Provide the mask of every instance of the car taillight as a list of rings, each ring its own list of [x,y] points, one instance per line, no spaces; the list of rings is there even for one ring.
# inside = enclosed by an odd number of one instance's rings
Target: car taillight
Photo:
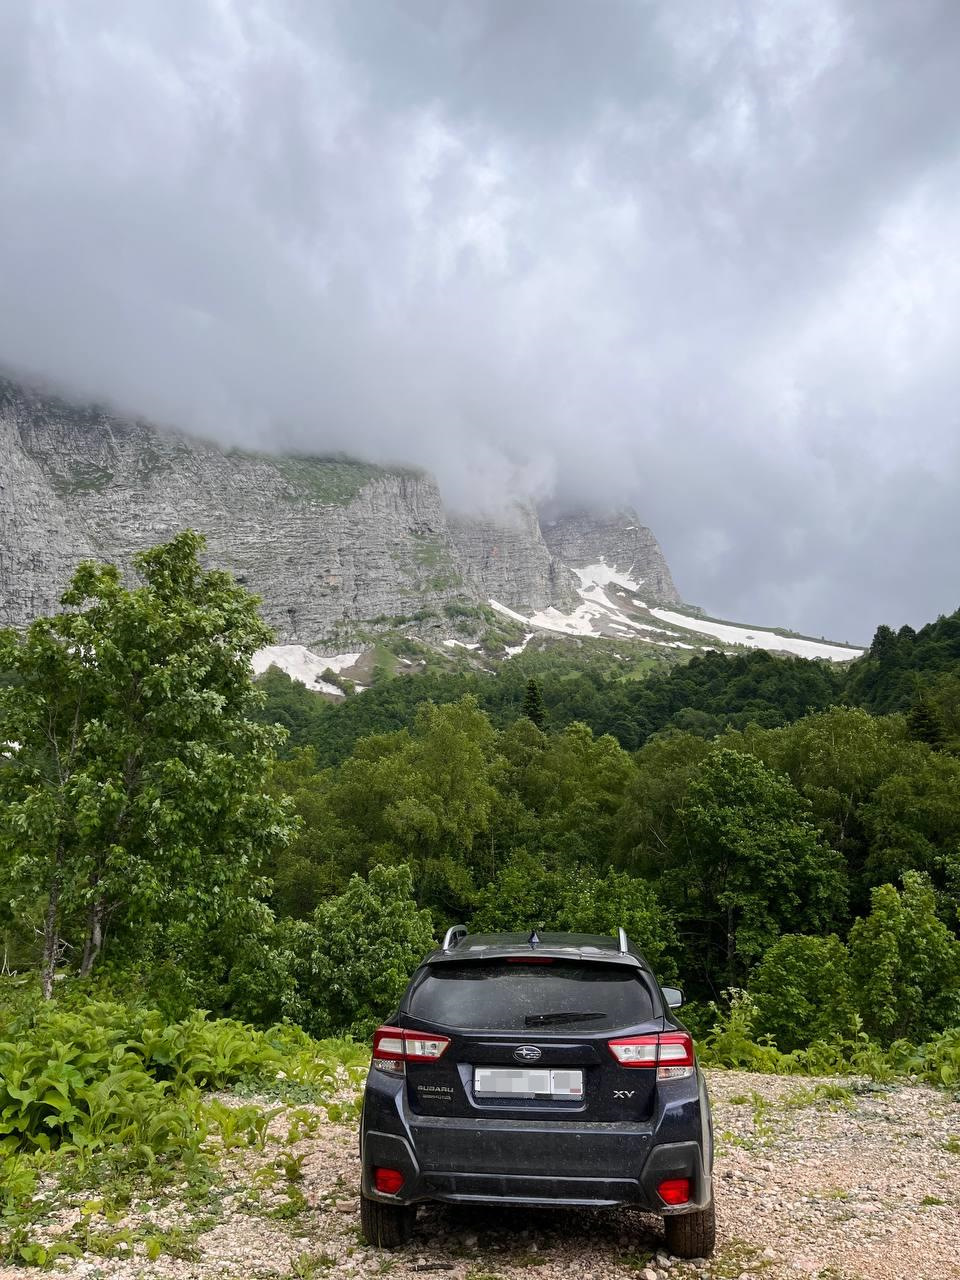
[[[663,1080],[688,1077],[693,1073],[694,1063],[693,1041],[685,1031],[623,1037],[607,1042],[613,1055],[621,1066],[633,1068],[656,1068],[658,1079]]]
[[[390,1026],[384,1026],[375,1031],[372,1058],[373,1066],[382,1071],[400,1075],[405,1074],[405,1063],[409,1061],[426,1062],[437,1060],[443,1055],[450,1042],[449,1037],[414,1031],[408,1031]]]

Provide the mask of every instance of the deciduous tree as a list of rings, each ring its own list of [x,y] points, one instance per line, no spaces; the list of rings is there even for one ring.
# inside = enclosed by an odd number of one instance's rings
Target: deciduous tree
[[[872,891],[870,916],[856,921],[848,939],[855,996],[868,1033],[887,1043],[898,1038],[918,1040],[955,1022],[960,1016],[960,943],[937,916],[935,896],[928,877],[921,872],[909,871],[904,874],[902,893],[892,883],[879,886]]]
[[[411,871],[407,865],[372,867],[368,879],[354,874],[345,892],[321,904],[312,917],[310,967],[312,990],[303,994],[314,1007],[309,1029],[318,1035],[347,1031],[364,1038],[393,1011],[416,966],[433,944],[433,930],[429,912],[416,908]]]
[[[825,845],[811,820],[808,806],[785,776],[778,775],[751,756],[722,747],[706,757],[691,782],[680,812],[680,830],[676,833],[672,866],[665,877],[664,896],[676,904],[686,930],[699,938],[696,947],[711,983],[742,985],[747,970],[780,935],[789,929],[816,932],[844,913],[846,902],[846,875],[839,854]]]
[[[788,1052],[835,1033],[853,1034],[855,1023],[847,949],[834,933],[824,937],[786,933],[767,950],[751,978],[749,988],[757,1008],[756,1031],[772,1036],[781,1051]]]
[[[115,565],[83,563],[63,598],[64,612],[35,621],[21,637],[10,631],[0,634],[0,668],[14,672],[19,683],[0,689],[0,741],[14,744],[0,772],[0,866],[16,900],[44,899],[43,987],[51,995],[54,969],[68,941],[83,974],[91,972],[109,929],[124,934],[132,950],[139,936],[173,918],[186,919],[199,931],[222,911],[229,894],[250,893],[265,855],[288,838],[291,826],[284,801],[266,795],[265,774],[283,731],[256,723],[252,717],[259,699],[251,681],[251,657],[272,635],[258,615],[256,600],[223,572],[205,570],[199,561],[203,537],[189,530],[133,559],[140,585],[129,588]]]

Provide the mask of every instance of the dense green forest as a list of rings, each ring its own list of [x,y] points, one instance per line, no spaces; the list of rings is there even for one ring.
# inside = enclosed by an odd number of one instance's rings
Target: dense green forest
[[[451,920],[482,929],[549,927],[609,932],[622,923],[660,972],[686,989],[694,1024],[731,991],[748,991],[754,1035],[771,1035],[788,1052],[826,1034],[867,1034],[879,1044],[928,1037],[957,1022],[960,999],[960,614],[918,630],[880,628],[866,656],[849,667],[753,652],[735,658],[712,652],[643,678],[604,649],[556,646],[516,657],[490,676],[471,672],[388,679],[338,704],[327,703],[275,670],[253,683],[248,658],[268,637],[251,597],[228,577],[199,567],[199,536],[186,534],[136,558],[141,585],[131,591],[112,567],[88,565],[79,570],[62,614],[0,639],[0,740],[10,744],[0,770],[0,915],[6,968],[37,972],[49,997],[59,972],[142,992],[177,1017],[198,1006],[265,1025],[287,1019],[318,1035],[366,1032],[397,996],[409,967]]]
[[[96,1205],[115,1224],[129,1203],[175,1183],[208,1202],[223,1194],[222,1154],[267,1141],[264,1097],[325,1107],[330,1117],[354,1118],[367,1051],[344,1036],[363,1038],[394,1008],[411,970],[450,921],[480,929],[544,927],[610,933],[622,924],[662,976],[686,989],[686,1017],[704,1064],[766,1071],[912,1078],[956,1088],[960,1072],[960,615],[917,631],[880,629],[868,653],[847,670],[797,659],[709,654],[661,673],[644,673],[600,646],[527,652],[488,676],[468,673],[388,679],[333,706],[274,671],[254,683],[249,659],[270,638],[252,597],[226,575],[201,568],[202,538],[189,532],[136,557],[133,589],[113,565],[78,568],[61,613],[0,637],[0,1260],[50,1265],[57,1257],[142,1248],[186,1257],[178,1228],[90,1234]],[[78,1226],[51,1237],[36,1234],[48,1206],[94,1185],[102,1191]],[[304,1211],[297,1160],[285,1160],[282,1217]],[[256,1094],[259,1104],[217,1098],[221,1088]],[[289,1142],[304,1132],[294,1111]]]
[[[578,720],[598,735],[612,734],[624,749],[635,750],[656,732],[675,727],[704,736],[753,723],[773,728],[842,700],[846,682],[844,670],[825,662],[773,657],[763,650],[732,658],[713,651],[684,664],[640,678],[601,643],[595,646],[562,644],[526,653],[504,664],[496,674],[428,674],[382,681],[360,696],[335,704],[324,701],[274,667],[259,682],[269,695],[262,719],[283,724],[289,731],[287,750],[310,745],[320,766],[340,764],[363,736],[402,728],[410,724],[419,702],[447,703],[470,693],[497,728],[507,728],[520,712],[529,679],[537,680],[544,702],[545,726],[555,730]]]

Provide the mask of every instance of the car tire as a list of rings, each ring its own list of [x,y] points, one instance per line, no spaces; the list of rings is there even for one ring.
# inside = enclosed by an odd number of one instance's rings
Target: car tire
[[[705,1258],[711,1256],[714,1250],[716,1233],[715,1206],[712,1201],[706,1209],[683,1214],[665,1216],[665,1238],[668,1252],[679,1258]]]
[[[360,1211],[361,1229],[364,1239],[372,1246],[391,1249],[407,1244],[412,1238],[416,1216],[416,1207],[412,1205],[393,1205],[370,1199],[361,1194],[360,1201]]]

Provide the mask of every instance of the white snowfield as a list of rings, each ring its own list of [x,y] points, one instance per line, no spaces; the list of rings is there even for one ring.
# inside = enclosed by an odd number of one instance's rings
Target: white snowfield
[[[700,634],[712,636],[727,643],[782,652],[788,652],[807,658],[824,658],[837,662],[850,661],[862,655],[863,649],[794,637],[697,618],[658,608],[652,608],[649,612],[663,621]]]
[[[254,654],[252,662],[254,673],[260,675],[274,665],[310,689],[338,697],[344,697],[343,690],[321,678],[324,671],[329,669],[337,673],[356,664],[361,656],[361,652],[329,656],[323,656],[315,654],[301,645],[277,645],[265,647]]]
[[[488,602],[496,611],[520,623],[554,633],[586,637],[631,635],[653,645],[691,650],[705,647],[688,643],[693,634],[712,637],[730,644],[790,653],[809,658],[823,658],[838,662],[849,661],[862,655],[863,649],[812,640],[693,617],[671,610],[649,607],[634,594],[640,590],[642,581],[602,561],[573,569],[580,581],[578,593],[582,601],[571,613],[564,613],[553,606],[526,616],[492,599]],[[627,613],[619,602],[629,594],[630,605],[670,626],[659,627],[648,621],[641,621]]]
[[[632,579],[631,575],[601,561],[595,564],[572,568],[580,581],[578,592],[583,602],[570,613],[564,613],[554,606],[538,611],[527,617],[494,599],[489,600],[490,607],[513,620],[550,632],[585,637],[610,636],[613,631],[623,635],[651,632],[666,636],[677,634],[648,622],[641,622],[625,613],[611,597],[610,590],[621,596],[640,590],[641,580]],[[638,637],[652,643],[670,647],[687,647],[675,642],[643,635]]]

